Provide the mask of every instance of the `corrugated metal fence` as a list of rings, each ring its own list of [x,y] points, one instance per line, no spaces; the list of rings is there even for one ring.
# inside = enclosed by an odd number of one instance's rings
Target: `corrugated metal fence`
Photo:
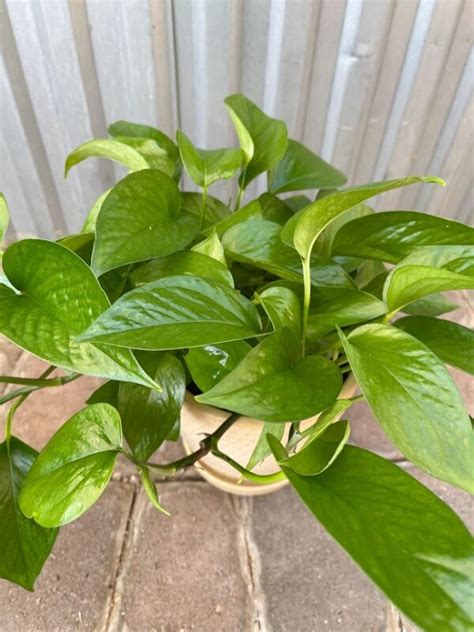
[[[286,120],[291,134],[347,173],[352,184],[408,174],[437,174],[449,181],[446,190],[423,185],[385,195],[380,208],[416,208],[467,221],[472,216],[473,66],[472,48],[473,0],[0,0],[2,57],[1,66],[1,186],[7,196],[13,216],[11,233],[50,236],[77,229],[92,203],[120,172],[102,160],[86,161],[63,180],[63,162],[70,149],[94,136],[105,136],[106,124],[121,118],[156,125],[171,135],[178,125],[202,148],[230,144],[234,139],[222,101],[225,96],[239,90],[261,105],[268,113]]]

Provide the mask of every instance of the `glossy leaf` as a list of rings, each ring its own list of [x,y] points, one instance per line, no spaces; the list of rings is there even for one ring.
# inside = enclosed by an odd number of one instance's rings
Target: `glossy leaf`
[[[4,270],[15,290],[0,284],[0,332],[17,345],[51,364],[87,375],[134,382],[152,387],[157,387],[141,368],[129,349],[116,349],[88,343],[79,343],[74,339],[92,324],[98,316],[110,306],[108,299],[88,266],[75,254],[65,247],[53,242],[38,240],[23,240],[12,245],[6,252],[3,259]]]
[[[182,131],[177,131],[177,138],[181,159],[186,170],[191,179],[199,186],[205,188],[210,186],[218,180],[232,178],[240,168],[242,163],[243,155],[241,149],[225,149],[205,150],[196,148],[189,139]]]
[[[201,253],[219,262],[225,266],[227,265],[223,246],[218,236],[216,231],[213,231],[208,237],[191,248],[191,251]]]
[[[104,342],[114,345],[153,350],[178,349],[253,337],[261,333],[261,325],[257,310],[253,304],[237,292],[229,287],[201,277],[175,276],[151,283],[136,289],[123,296],[106,312],[81,336],[81,340]]]
[[[303,282],[301,259],[294,250],[283,243],[280,238],[281,227],[277,224],[263,219],[251,219],[234,226],[223,235],[222,240],[225,251],[229,258],[239,262],[263,269],[271,273],[291,281]],[[353,282],[340,266],[329,260],[319,260],[315,259],[312,263],[311,277],[314,285],[336,285],[348,287],[353,287]]]
[[[303,476],[313,476],[323,472],[332,465],[341,452],[348,440],[350,435],[350,427],[348,421],[340,421],[329,426],[309,442],[298,452],[281,461],[280,465],[293,471]]]
[[[333,254],[340,255],[348,255],[397,263],[412,252],[422,246],[439,245],[469,245],[474,246],[474,229],[454,221],[420,212],[406,211],[389,211],[355,219],[341,228],[336,237],[333,246]]]
[[[233,279],[231,274],[227,268],[221,263],[215,259],[195,251],[181,251],[168,256],[151,260],[136,268],[130,275],[130,280],[133,286],[136,287],[171,276],[178,276],[183,275],[198,276],[213,280],[233,287]]]
[[[299,298],[292,290],[285,287],[279,287],[275,286],[266,289],[257,295],[258,301],[263,307],[275,330],[285,328],[292,330],[297,338],[301,338],[302,324],[302,313],[301,302]]]
[[[359,327],[346,338],[341,332],[341,339],[353,373],[376,418],[393,442],[407,458],[430,474],[467,490],[474,490],[473,471],[473,437],[469,420],[461,396],[448,372],[438,357],[423,344],[405,332],[388,325],[373,324]]]
[[[309,444],[313,440],[327,429],[330,425],[339,420],[343,412],[352,406],[353,402],[347,399],[338,399],[329,407],[320,413],[316,423],[307,431],[305,431],[305,445]]]
[[[312,295],[312,301],[309,312],[307,333],[309,337],[316,337],[321,336],[338,326],[342,327],[368,321],[384,315],[387,311],[385,303],[369,293],[353,288],[325,287],[327,288],[315,288]]]
[[[123,434],[132,451],[140,461],[146,462],[165,440],[179,419],[185,393],[185,375],[183,367],[179,359],[169,353],[159,354],[154,353],[148,354],[141,353],[139,357],[141,364],[155,381],[159,381],[162,391],[158,392],[145,387],[129,383],[120,384],[118,392],[117,407],[121,417]]]
[[[456,514],[433,493],[404,471],[389,461],[357,447],[347,446],[333,465],[318,476],[302,476],[283,466],[286,476],[310,511],[395,605],[425,631],[434,632],[442,630],[463,631],[471,628],[472,583],[470,570],[473,548],[471,535]],[[277,442],[271,444],[278,457],[281,445]]]
[[[109,126],[108,131],[109,134],[114,137],[123,137],[136,138],[151,139],[167,152],[170,157],[176,162],[179,158],[179,153],[176,144],[165,134],[159,130],[150,126],[123,121],[117,121]]]
[[[474,270],[464,269],[466,259],[474,260],[471,247],[459,246],[431,246],[419,250],[406,257],[391,271],[384,285],[384,298],[390,310],[395,311],[416,300],[430,294],[447,290],[474,289]],[[458,262],[462,263],[459,272],[452,268]]]
[[[89,212],[83,225],[81,231],[83,233],[95,233],[96,227],[97,217],[104,201],[112,189],[108,189],[99,197],[93,205]]]
[[[223,235],[232,227],[245,222],[250,219],[263,219],[263,213],[261,203],[257,200],[253,200],[237,211],[219,221],[213,228],[217,233],[218,237],[222,239]]]
[[[312,204],[312,200],[304,195],[298,195],[285,198],[285,205],[289,207],[293,211],[293,215],[294,214],[306,207]]]
[[[80,411],[68,420],[53,436],[39,455],[26,476],[20,496],[20,508],[25,515],[45,527],[55,527],[71,522],[80,516],[96,502],[104,490],[111,476],[117,454],[121,447],[121,427],[119,413],[108,404],[95,404]]]
[[[356,262],[351,271],[359,266],[362,260],[356,257],[337,257],[333,252],[333,244],[336,236],[343,226],[358,218],[360,218],[374,214],[374,210],[365,203],[359,203],[336,216],[322,231],[318,237],[313,249],[314,253],[320,256],[333,256],[334,260],[339,261],[343,259],[347,262]],[[293,245],[291,242],[289,245]]]
[[[212,388],[227,375],[236,368],[249,352],[252,348],[244,339],[231,342],[192,348],[184,358],[193,380],[200,390],[204,392]]]
[[[341,187],[348,179],[340,172],[311,151],[302,144],[294,140],[289,139],[286,151],[280,162],[268,173],[269,189],[272,193],[279,193],[311,189],[331,189]]]
[[[259,463],[272,454],[272,452],[267,440],[267,435],[272,435],[279,441],[282,439],[285,431],[285,424],[277,424],[270,422],[263,422],[261,433],[247,464],[245,469],[253,470]]]
[[[71,168],[86,159],[92,157],[107,158],[123,165],[133,172],[149,168],[148,162],[137,150],[116,140],[110,139],[96,139],[87,142],[81,145],[71,152],[67,158],[65,165],[65,176],[67,176]]]
[[[408,316],[396,321],[394,325],[418,339],[430,349],[444,362],[474,375],[474,332],[470,329],[459,324],[444,320],[422,316]]]
[[[0,444],[0,534],[2,554],[0,556],[0,577],[15,583],[28,590],[33,591],[35,581],[51,551],[57,535],[57,529],[46,529],[24,516],[18,505],[18,498],[24,479],[37,455],[36,451],[15,437],[11,437],[9,445],[5,442]]]
[[[326,227],[339,215],[370,198],[385,192],[408,185],[422,182],[444,184],[442,180],[432,177],[408,177],[388,181],[372,183],[340,191],[317,200],[309,207],[304,209],[287,223],[282,236],[286,243],[292,243],[300,255],[305,259],[309,257],[316,241]]]
[[[159,500],[157,491],[155,483],[151,479],[149,468],[145,467],[140,467],[139,471],[140,473],[140,478],[144,489],[150,501],[155,508],[166,515],[170,517],[170,514],[161,504]]]
[[[116,136],[115,140],[133,148],[144,158],[147,163],[147,168],[157,169],[172,177],[176,174],[176,160],[171,157],[166,150],[161,147],[158,143],[151,139],[139,138],[133,138],[125,136]]]
[[[286,203],[279,199],[276,195],[266,192],[259,196],[258,201],[261,207],[261,214],[263,218],[277,223],[283,226],[293,215],[293,211],[288,207]]]
[[[9,213],[8,208],[5,197],[1,192],[0,194],[0,248],[1,250],[2,243],[6,233],[9,223]]]
[[[437,293],[439,294],[429,294],[403,307],[402,312],[412,315],[428,316],[435,317],[450,312],[459,308],[458,304],[448,299],[443,294]],[[381,295],[383,294],[383,286],[382,288]]]
[[[257,347],[253,348],[239,365],[228,375],[209,391],[196,397],[196,401],[229,410],[261,420],[274,422],[297,421],[313,416],[328,406],[336,399],[342,384],[340,373],[333,363],[320,356],[312,356],[300,357],[300,343],[288,329],[281,329],[263,340]]]
[[[192,214],[182,211],[180,194],[177,185],[169,176],[156,170],[145,170],[125,177],[113,188],[104,201],[97,219],[96,236],[92,260],[92,267],[97,276],[128,263],[138,262],[153,258],[167,255],[182,249],[190,243],[199,230],[198,219]]]
[[[207,195],[204,216],[204,227],[214,227],[215,224],[231,217],[231,210],[222,202],[213,196]],[[199,220],[201,216],[202,198],[202,194],[190,192],[182,192],[181,195],[183,211],[193,215]]]
[[[225,103],[236,131],[244,157],[244,169],[240,178],[241,183],[244,188],[258,175],[272,168],[282,159],[287,147],[287,129],[284,122],[267,116],[251,101],[242,95],[236,94],[226,98]]]

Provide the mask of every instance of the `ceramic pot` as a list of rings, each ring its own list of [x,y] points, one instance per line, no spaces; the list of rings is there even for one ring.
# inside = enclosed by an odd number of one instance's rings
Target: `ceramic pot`
[[[260,485],[248,480],[242,480],[240,474],[232,466],[209,453],[196,464],[198,470],[207,481],[221,490],[238,495],[246,495],[251,496],[265,494],[278,490],[287,484],[286,480]],[[226,411],[197,403],[192,394],[187,392],[181,415],[181,436],[187,455],[197,450],[200,442],[205,435],[214,432],[230,414]],[[264,422],[241,416],[222,437],[219,442],[220,450],[242,465],[246,466],[261,433]],[[258,474],[271,474],[278,471],[278,466],[271,455],[252,470]],[[340,398],[351,398],[356,390],[356,383],[351,374],[345,381],[340,394]],[[320,415],[315,416],[302,422],[302,429],[314,423]],[[286,424],[285,435],[289,432],[290,424]]]

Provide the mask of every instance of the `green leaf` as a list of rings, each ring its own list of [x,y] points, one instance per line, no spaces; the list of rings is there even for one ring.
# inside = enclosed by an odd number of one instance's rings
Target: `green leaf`
[[[245,222],[237,224],[227,231],[221,239],[227,256],[235,261],[260,268],[290,281],[303,282],[303,275],[300,256],[293,249],[283,243],[280,238],[281,228],[278,224],[262,219],[251,219]],[[353,282],[340,266],[329,260],[321,260],[315,259],[312,263],[311,277],[314,285],[338,285],[348,287],[354,287]]]
[[[302,315],[301,302],[298,296],[289,288],[275,286],[266,289],[261,293],[256,295],[259,303],[262,305],[275,330],[287,327],[294,332],[296,339],[301,338],[302,326]]]
[[[340,255],[348,255],[385,261],[396,263],[422,246],[439,245],[474,245],[474,229],[457,222],[419,212],[407,211],[388,211],[356,219],[344,225],[338,232],[333,245],[333,254]]]
[[[159,354],[142,354],[139,357],[141,364],[155,381],[159,380],[162,391],[158,392],[145,387],[129,383],[120,384],[118,392],[117,407],[121,416],[123,433],[126,440],[132,451],[140,461],[146,462],[166,439],[179,417],[185,394],[185,375],[183,367],[179,359],[169,353]]]
[[[385,192],[405,186],[421,182],[444,184],[442,180],[432,177],[413,177],[404,178],[367,184],[337,192],[317,200],[310,206],[296,214],[286,225],[283,230],[282,237],[286,243],[292,243],[300,255],[305,259],[309,257],[316,241],[324,229],[339,215],[370,198]]]
[[[208,228],[228,218],[232,217],[230,209],[222,202],[218,199],[207,194],[204,216],[204,226]],[[181,192],[182,208],[184,212],[194,215],[199,220],[201,216],[202,200],[202,194],[190,192]],[[222,235],[218,233],[220,237]]]
[[[314,253],[321,256],[332,256],[334,239],[341,228],[355,219],[374,214],[374,210],[364,203],[360,203],[336,216],[323,230],[319,236],[313,248]],[[351,269],[356,269],[361,262],[361,259],[356,257],[340,257],[334,256],[334,260],[339,261],[344,260],[350,264],[356,262]],[[346,267],[350,272],[352,270]],[[289,245],[294,246],[291,242]]]
[[[293,214],[297,213],[297,212],[306,207],[312,204],[312,200],[304,195],[298,195],[285,198],[285,205],[290,208],[293,212]]]
[[[71,168],[90,157],[107,158],[123,165],[133,172],[150,168],[147,162],[137,150],[113,139],[96,139],[87,142],[79,146],[68,155],[65,165],[65,176],[67,176]]]
[[[396,321],[395,325],[399,328],[413,336],[423,343],[444,362],[474,375],[474,332],[470,329],[459,324],[444,320],[422,316],[408,316]]]
[[[261,214],[264,219],[283,225],[293,216],[293,211],[288,207],[286,203],[279,199],[276,195],[266,192],[259,196],[258,201],[261,207]]]
[[[115,140],[133,148],[144,158],[147,163],[147,168],[157,169],[167,174],[168,176],[173,177],[176,172],[176,159],[173,159],[158,143],[151,139],[138,138],[134,138],[123,136],[116,136]]]
[[[250,471],[266,458],[272,454],[272,452],[267,440],[267,435],[272,435],[279,441],[282,439],[285,431],[285,424],[277,424],[270,422],[263,422],[261,433],[246,467]]]
[[[140,467],[139,469],[141,481],[144,489],[149,499],[153,506],[161,512],[170,517],[170,514],[161,504],[159,500],[157,491],[156,486],[152,480],[150,475],[149,468],[145,467]]]
[[[96,404],[87,407],[75,414],[56,432],[39,455],[26,476],[20,496],[20,507],[25,515],[45,527],[54,527],[69,523],[79,517],[96,502],[103,492],[111,476],[117,454],[121,447],[121,427],[119,413],[109,404]]]
[[[275,422],[297,421],[311,417],[331,404],[336,398],[340,390],[342,382],[339,370],[328,360],[320,356],[312,356],[300,357],[300,344],[291,331],[284,329],[280,329],[253,348],[238,366],[209,391],[196,397],[196,401],[230,410],[259,420]]]
[[[185,358],[186,364],[193,380],[200,390],[204,392],[209,390],[236,368],[249,352],[252,348],[248,343],[243,340],[235,341],[213,345],[207,345],[190,349]]]
[[[427,295],[447,290],[474,289],[474,270],[464,269],[465,260],[469,259],[474,263],[474,256],[469,256],[472,251],[472,247],[458,246],[428,246],[414,252],[401,261],[390,273],[384,285],[384,298],[390,310],[394,312],[414,301]],[[455,271],[452,267],[461,262],[460,272]]]
[[[279,193],[311,189],[331,189],[341,187],[348,179],[340,172],[311,151],[302,144],[294,140],[289,139],[286,151],[283,157],[276,167],[271,170],[268,175],[269,189],[272,193]]]
[[[11,437],[9,445],[5,442],[0,444],[0,532],[2,553],[0,557],[0,577],[17,584],[28,590],[33,590],[35,581],[51,551],[55,541],[57,533],[57,529],[45,529],[23,515],[18,504],[18,498],[25,477],[36,457],[36,451],[15,437]]]
[[[178,130],[177,135],[177,140],[182,162],[190,178],[200,187],[207,188],[217,181],[223,179],[228,179],[233,177],[241,167],[243,155],[241,149],[225,149],[205,150],[196,148],[189,139],[182,131]]]
[[[90,405],[98,403],[105,403],[109,404],[115,408],[117,408],[118,404],[117,402],[118,394],[119,382],[111,380],[106,382],[93,392],[92,394],[86,401],[87,404]]]
[[[413,315],[428,316],[435,317],[450,312],[459,308],[459,305],[449,300],[442,294],[429,294],[405,306],[402,311],[408,314]],[[383,287],[382,285],[380,297],[383,293]]]
[[[245,188],[258,175],[272,168],[282,159],[287,147],[287,129],[284,122],[267,116],[251,101],[242,95],[236,94],[226,98],[225,103],[236,131],[244,156],[244,163],[245,167],[240,178],[241,185]]]
[[[176,183],[167,175],[156,170],[145,170],[125,177],[113,188],[104,201],[97,219],[95,244],[92,259],[92,269],[98,275],[125,264],[167,255],[182,249],[190,243],[199,230],[199,223],[194,215],[182,211],[180,194]]]
[[[434,494],[396,465],[370,452],[348,445],[333,465],[320,475],[310,477],[302,476],[283,466],[286,476],[310,511],[395,605],[426,632],[453,631],[459,632],[470,629],[472,622],[469,611],[472,607],[472,584],[470,568],[472,561],[472,537],[457,515]],[[281,454],[281,445],[276,441],[271,443],[277,456]]]
[[[98,198],[90,210],[82,227],[81,232],[86,234],[91,233],[95,233],[96,227],[97,218],[100,211],[103,203],[109,193],[113,189],[108,189]]]
[[[7,230],[9,223],[9,213],[8,208],[5,197],[1,192],[0,195],[0,246],[1,246]]]
[[[219,221],[213,228],[217,233],[218,237],[222,238],[225,233],[231,228],[250,219],[263,219],[263,213],[261,203],[257,200],[253,200],[237,211]]]
[[[234,284],[232,276],[228,269],[217,260],[201,253],[192,251],[180,251],[166,257],[152,260],[141,265],[134,270],[130,275],[129,280],[135,288],[151,282],[168,277],[185,275],[198,276],[216,281],[232,287]]]
[[[123,137],[136,138],[151,139],[157,143],[160,147],[166,151],[171,158],[176,162],[179,158],[179,154],[178,149],[174,142],[165,134],[159,130],[153,127],[124,121],[119,121],[109,126],[108,131],[109,134],[114,137]]]
[[[81,339],[99,341],[114,345],[153,350],[178,349],[253,337],[261,334],[261,323],[255,306],[236,291],[226,286],[204,278],[187,276],[174,276],[157,281],[131,291],[122,297],[106,312],[94,322],[89,329],[82,334]]]
[[[312,295],[312,300],[309,313],[307,333],[310,338],[322,336],[338,326],[342,327],[359,323],[377,318],[387,313],[387,305],[374,296],[361,290],[353,288],[326,287],[324,288],[315,288]]]
[[[307,445],[328,428],[330,425],[339,420],[342,413],[353,405],[352,401],[348,399],[337,399],[332,405],[325,410],[321,412],[315,424],[305,431],[304,438],[305,436],[305,444]]]
[[[211,233],[201,242],[200,242],[191,248],[192,251],[201,253],[216,260],[225,266],[227,265],[223,246],[215,230]]]
[[[388,325],[373,324],[359,327],[346,338],[341,331],[340,336],[353,373],[376,418],[393,442],[407,458],[430,474],[467,490],[474,490],[473,479],[473,437],[469,420],[461,396],[448,372],[438,357],[423,344],[405,332]]]
[[[340,421],[329,426],[310,441],[297,453],[281,461],[280,465],[291,470],[303,476],[311,476],[319,474],[323,472],[330,467],[339,455],[349,439],[350,433],[350,427],[348,421]]]
[[[84,261],[88,264],[90,263],[94,241],[94,233],[77,233],[58,239],[56,242],[74,252]]]
[[[51,364],[87,375],[134,382],[151,387],[157,387],[141,368],[129,349],[116,349],[88,343],[79,343],[74,339],[92,324],[98,316],[110,306],[108,299],[89,267],[75,254],[65,247],[53,242],[29,239],[15,243],[4,253],[3,264],[5,273],[16,290],[0,284],[0,332],[15,344]]]

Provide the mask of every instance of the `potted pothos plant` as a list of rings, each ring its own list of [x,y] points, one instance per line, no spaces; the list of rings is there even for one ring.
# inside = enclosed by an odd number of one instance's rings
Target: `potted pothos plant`
[[[206,150],[196,148],[181,130],[176,143],[156,128],[120,121],[109,127],[110,138],[88,141],[67,156],[66,172],[88,157],[104,157],[125,165],[130,172],[96,202],[80,232],[55,241],[26,238],[10,245],[3,254],[3,276],[0,285],[0,334],[51,365],[37,380],[2,375],[0,381],[15,385],[0,400],[7,407],[5,440],[0,446],[0,576],[31,590],[53,546],[59,527],[80,517],[99,498],[109,481],[119,453],[134,463],[152,503],[161,511],[156,474],[172,475],[195,463],[215,485],[237,493],[267,492],[289,482],[309,510],[399,609],[426,631],[467,630],[472,624],[469,559],[472,554],[472,537],[457,515],[440,499],[396,464],[348,443],[350,428],[343,415],[355,401],[366,400],[380,425],[406,459],[433,476],[465,490],[473,491],[473,438],[470,418],[445,364],[474,373],[473,331],[437,316],[456,308],[441,292],[474,287],[474,230],[459,223],[413,211],[374,212],[365,202],[385,192],[418,183],[445,184],[437,177],[409,177],[344,188],[345,176],[295,140],[288,139],[285,123],[271,118],[241,94],[225,100],[241,148]],[[107,379],[78,413],[64,423],[39,454],[15,436],[14,413],[31,392],[75,380],[85,374]],[[239,178],[233,207],[210,195],[210,189],[218,180]],[[163,462],[158,448],[181,434],[188,453],[176,462]],[[244,200],[248,185],[265,172],[268,190],[254,199]],[[183,168],[200,192],[179,190]],[[8,222],[5,200],[0,214],[3,233]]]

